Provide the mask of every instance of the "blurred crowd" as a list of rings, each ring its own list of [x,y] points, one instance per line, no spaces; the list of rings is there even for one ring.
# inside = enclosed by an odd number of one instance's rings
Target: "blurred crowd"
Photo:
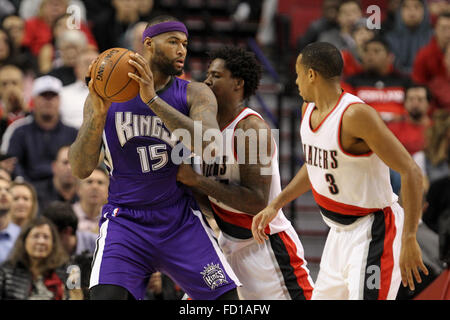
[[[141,36],[148,20],[162,13],[157,0],[0,0],[0,265],[0,299],[87,299],[90,264],[95,248],[100,209],[107,200],[109,176],[102,164],[88,178],[80,181],[72,175],[68,159],[68,148],[75,139],[83,118],[83,103],[89,92],[83,79],[90,63],[101,52],[112,47],[124,47],[142,53]],[[314,21],[300,37],[292,51],[295,56],[309,43],[317,41],[330,42],[340,49],[344,60],[343,89],[358,96],[378,111],[382,118],[422,168],[425,186],[423,223],[419,229],[426,241],[423,246],[431,246],[423,252],[425,261],[437,277],[444,267],[436,245],[441,226],[450,213],[450,183],[449,175],[450,146],[450,0],[386,0],[387,6],[380,26],[376,27],[358,0],[322,0],[322,17]],[[266,0],[259,11],[261,28],[256,38],[261,46],[274,46],[276,33],[277,0]],[[155,273],[149,283],[149,299],[179,299],[183,292],[164,275]],[[232,14],[234,21],[242,21],[251,11],[253,1],[233,1],[238,3]],[[391,171],[393,190],[398,193],[401,183],[396,172]]]

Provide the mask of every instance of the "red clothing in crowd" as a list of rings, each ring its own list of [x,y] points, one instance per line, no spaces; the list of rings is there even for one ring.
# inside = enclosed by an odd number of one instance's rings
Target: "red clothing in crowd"
[[[431,81],[433,77],[438,76],[446,76],[446,69],[444,63],[444,55],[442,50],[439,46],[435,37],[434,36],[426,46],[419,50],[414,61],[412,74],[412,78],[414,82],[423,84],[427,84]]]
[[[419,151],[424,150],[425,144],[425,134],[426,126],[419,124],[415,124],[408,120],[401,121],[394,121],[387,123],[388,128],[392,131],[397,138],[403,145],[411,155]]]
[[[450,75],[444,75],[442,76],[437,76],[432,79],[428,85],[433,97],[434,101],[434,106],[439,109],[445,109],[450,111]]]
[[[29,47],[33,55],[37,56],[41,48],[46,44],[51,42],[53,37],[51,28],[45,21],[38,17],[34,17],[27,20],[25,25],[25,29],[23,43],[24,46]],[[89,44],[97,47],[97,43],[93,35],[89,29],[85,24],[81,23],[80,29],[86,36]]]
[[[347,50],[344,50],[341,52],[344,64],[343,73],[344,78],[346,78],[361,72],[363,71],[361,63],[355,58],[351,52]]]
[[[411,82],[409,78],[405,77],[394,71],[384,75],[378,75],[367,72],[358,73],[346,79],[345,82],[341,82],[341,86],[344,90],[357,96],[366,103],[374,108],[378,112],[385,122],[388,122],[399,118],[406,115],[406,111],[403,105],[405,94],[405,88],[409,86]]]

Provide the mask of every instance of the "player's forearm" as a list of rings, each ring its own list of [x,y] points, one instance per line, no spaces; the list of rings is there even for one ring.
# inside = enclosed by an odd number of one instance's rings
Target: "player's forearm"
[[[401,192],[405,214],[402,240],[415,239],[418,227],[418,224],[421,216],[423,193],[422,174],[420,168],[414,164],[408,170],[401,174]]]
[[[173,133],[178,129],[187,130],[189,133],[190,141],[182,141],[186,146],[191,148],[191,150],[197,153],[200,153],[199,156],[202,156],[201,152],[195,149],[201,146],[203,151],[211,143],[208,141],[203,141],[204,132],[211,128],[213,128],[202,122],[195,122],[189,117],[183,114],[171,106],[161,99],[158,99],[149,105],[150,109],[159,117],[167,128]],[[196,147],[196,141],[198,144],[198,140],[202,142]]]
[[[308,191],[309,191],[311,187],[310,182],[308,176],[306,165],[303,166],[296,175],[286,187],[269,205],[275,209],[279,210],[289,203]]]
[[[102,139],[102,135],[106,119],[106,114],[100,114],[94,110],[91,106],[87,105],[85,110],[83,123],[79,130],[76,140],[71,146],[69,150],[69,160],[73,174],[81,179],[87,178],[98,165],[101,149]]]
[[[267,206],[267,200],[265,200],[263,195],[244,186],[225,184],[215,180],[199,175],[198,175],[193,187],[197,190],[237,210],[250,214],[256,214]]]

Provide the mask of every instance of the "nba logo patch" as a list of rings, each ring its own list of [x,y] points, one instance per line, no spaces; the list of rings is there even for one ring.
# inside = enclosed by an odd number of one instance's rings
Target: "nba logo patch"
[[[229,282],[226,279],[225,275],[219,264],[215,264],[211,263],[204,267],[204,271],[200,272],[201,273],[206,284],[213,290],[218,287]]]
[[[115,217],[116,217],[119,211],[119,208],[115,208],[113,211],[112,216]]]

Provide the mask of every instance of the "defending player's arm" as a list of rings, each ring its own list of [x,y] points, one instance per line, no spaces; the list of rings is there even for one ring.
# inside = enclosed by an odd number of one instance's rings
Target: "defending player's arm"
[[[74,175],[81,179],[87,178],[97,166],[101,152],[102,140],[102,135],[106,119],[106,116],[111,103],[103,99],[97,94],[93,88],[93,79],[89,83],[89,94],[85,102],[83,114],[83,122],[80,128],[76,139],[69,149],[69,161]]]
[[[189,147],[194,150],[194,139],[201,139],[203,150],[211,143],[207,141],[203,141],[203,132],[211,128],[220,130],[216,119],[217,113],[217,102],[213,93],[207,86],[201,83],[192,82],[188,85],[187,92],[187,101],[190,108],[190,117],[186,116],[162,100],[158,98],[155,91],[152,72],[146,60],[140,54],[132,54],[130,62],[138,71],[139,75],[128,73],[129,77],[139,83],[140,87],[140,95],[142,100],[147,103],[154,113],[160,117],[166,127],[172,132],[178,129],[185,129],[189,131],[191,138]],[[196,137],[195,125],[194,121],[202,121],[202,137]]]
[[[254,150],[250,150],[248,143],[245,143],[245,163],[239,165],[240,179],[240,185],[226,184],[195,173],[189,166],[180,167],[178,179],[185,184],[233,208],[246,213],[255,214],[264,208],[267,204],[270,190],[271,178],[270,172],[265,172],[264,169],[269,169],[271,161],[262,160],[261,155],[267,156],[271,159],[273,145],[270,130],[259,118],[253,117],[249,117],[238,124],[237,128],[241,129],[245,132],[250,129],[254,129],[258,139]],[[260,143],[266,146],[266,152],[259,151]],[[262,130],[262,135],[257,134]],[[251,159],[255,159],[252,164]]]
[[[418,269],[421,269],[425,274],[429,274],[422,260],[420,248],[416,239],[416,234],[421,213],[422,207],[422,195],[423,191],[422,174],[420,169],[403,146],[386,126],[375,110],[369,106],[364,104],[357,104],[348,109],[344,114],[342,122],[342,131],[347,135],[364,141],[370,149],[374,152],[391,168],[401,174],[401,192],[405,214],[400,259],[400,266],[403,285],[409,284],[410,290],[415,290],[412,274],[420,284],[421,280]],[[342,141],[347,138],[341,136]]]
[[[269,238],[264,231],[266,227],[276,216],[279,210],[289,203],[308,191],[309,191],[311,187],[307,171],[306,165],[303,165],[299,171],[282,192],[265,208],[254,217],[252,223],[252,233],[256,241],[262,243]],[[307,104],[303,104],[302,109],[302,115],[305,112]]]

